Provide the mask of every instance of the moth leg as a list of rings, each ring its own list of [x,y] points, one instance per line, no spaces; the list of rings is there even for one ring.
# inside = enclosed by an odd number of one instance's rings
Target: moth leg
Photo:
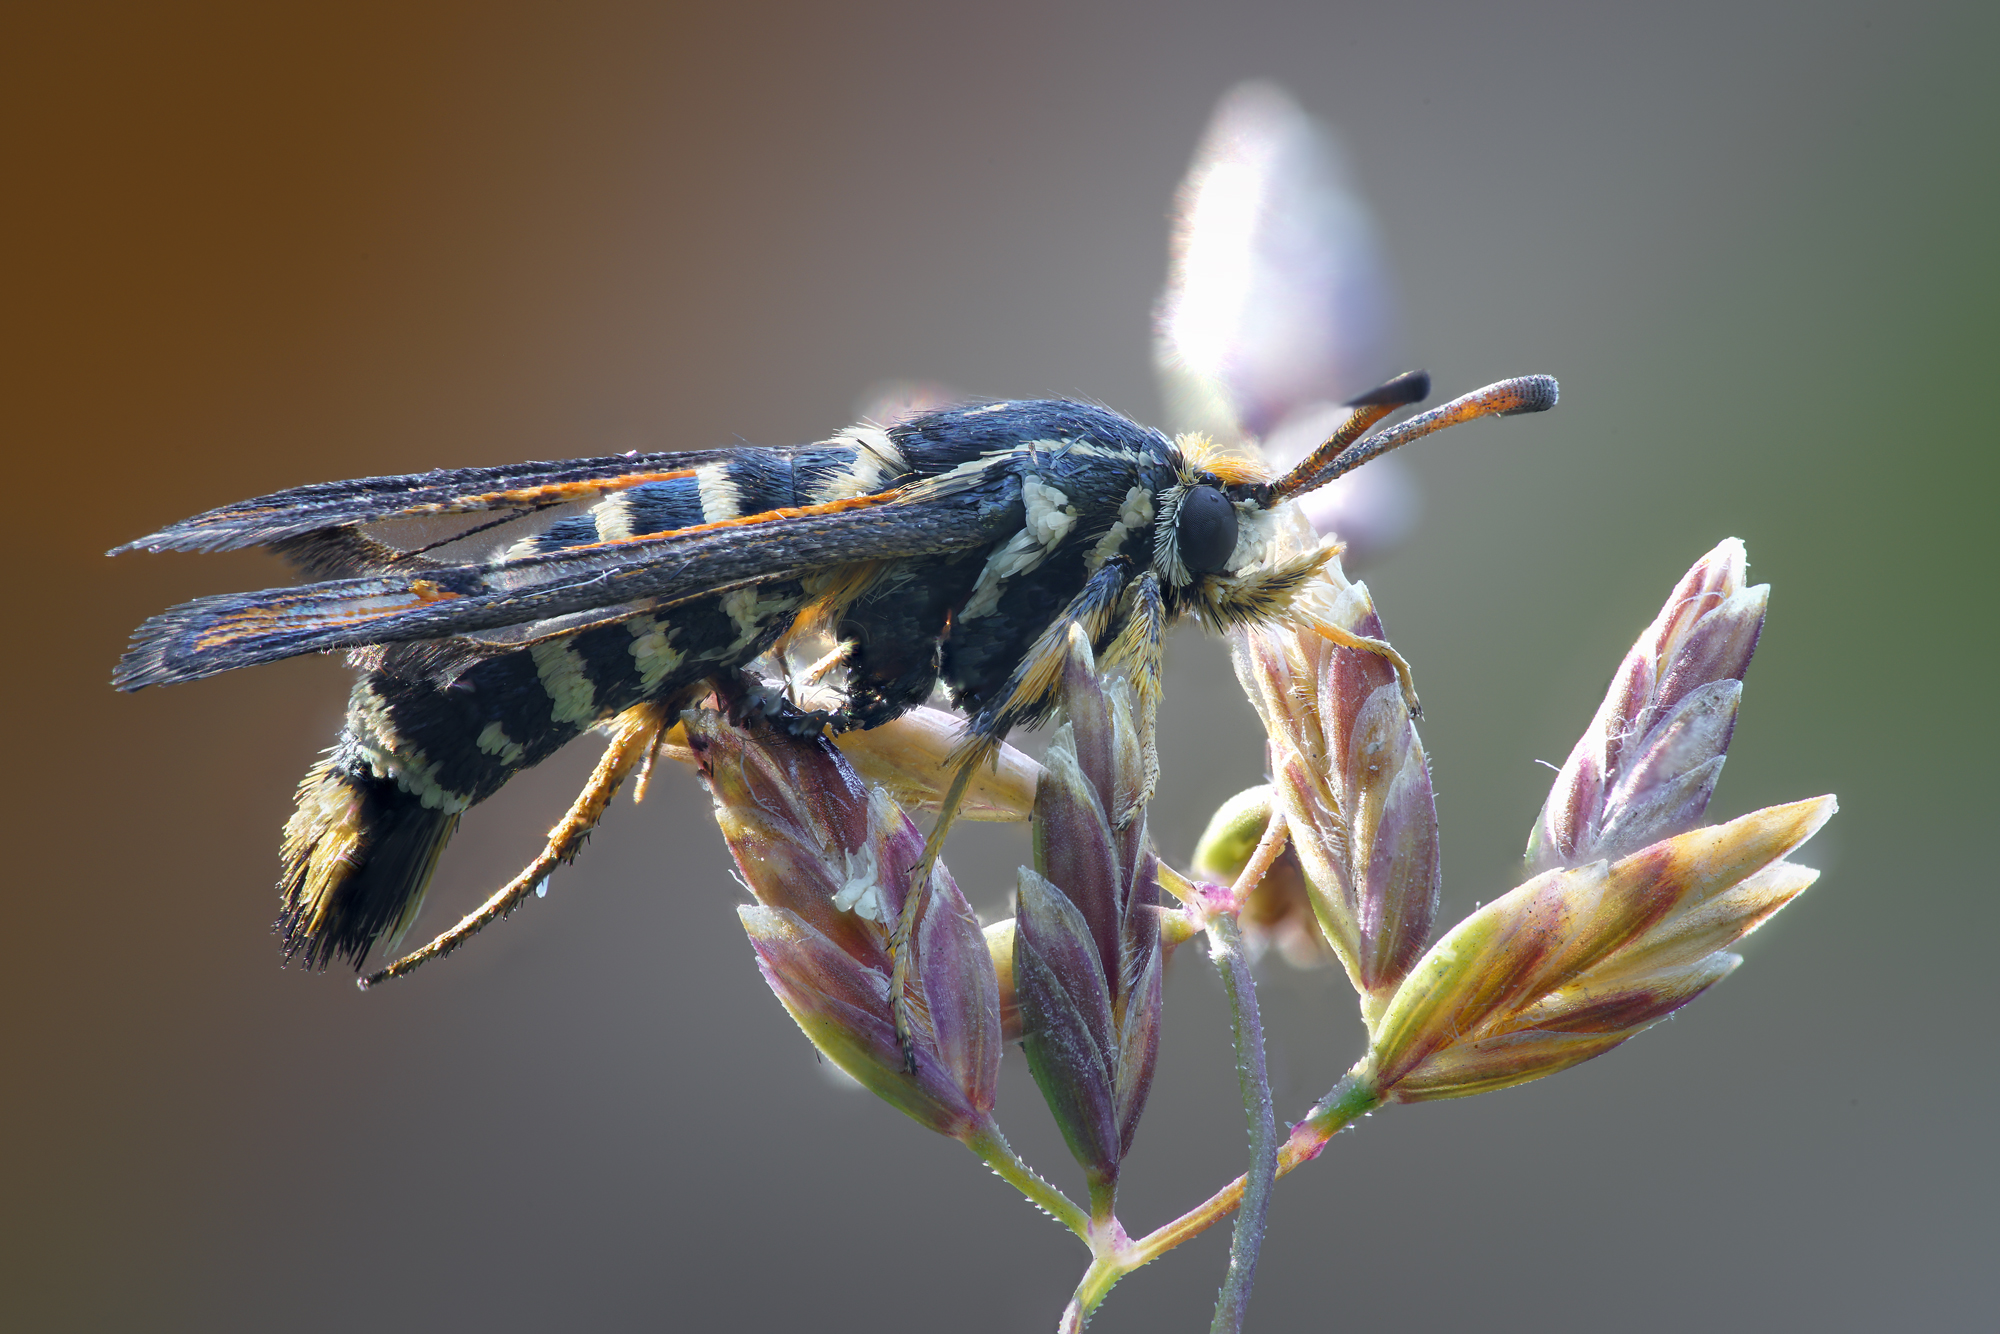
[[[1309,603],[1302,603],[1297,596],[1306,584],[1336,554],[1338,547],[1327,544],[1231,583],[1203,611],[1217,629],[1264,624],[1280,618],[1313,631],[1334,644],[1382,657],[1394,670],[1405,705],[1413,719],[1423,716],[1408,662],[1385,640],[1359,635],[1315,613]]]
[[[799,679],[802,684],[809,687],[818,685],[835,670],[846,665],[856,646],[844,640],[804,670]]]
[[[900,915],[888,943],[893,963],[891,986],[896,1033],[903,1050],[906,1069],[916,1072],[909,1011],[910,942],[929,894],[932,873],[977,767],[994,760],[1001,741],[1017,723],[1040,721],[1055,705],[1072,628],[1081,628],[1093,643],[1099,642],[1110,624],[1127,580],[1124,562],[1109,562],[1091,578],[1066,608],[1041,632],[1012,672],[995,701],[974,714],[967,722],[966,735],[951,759],[956,768],[921,856],[914,867]]]
[[[633,800],[635,804],[643,802],[649,789],[651,779],[658,759],[663,749],[672,744],[669,733],[681,727],[677,722],[672,730],[664,726],[656,728],[651,739],[643,748],[643,757],[639,760],[636,774],[633,778]]]
[[[854,645],[843,641],[798,674],[792,671],[789,662],[785,663],[786,685],[783,699],[770,702],[762,712],[780,725],[781,730],[793,736],[819,736],[831,729],[836,734],[850,727],[846,708],[807,707],[809,695],[824,683],[827,677],[848,664]]]
[[[1124,624],[1099,661],[1105,669],[1124,668],[1137,698],[1142,767],[1141,786],[1114,815],[1116,829],[1124,830],[1150,801],[1157,790],[1160,769],[1156,743],[1157,706],[1161,697],[1162,642],[1166,618],[1158,576],[1149,569],[1132,582],[1125,593]]]
[[[449,954],[494,920],[510,914],[560,866],[572,860],[630,773],[653,755],[667,726],[667,709],[660,703],[645,703],[626,709],[613,720],[610,744],[585,787],[562,820],[551,829],[544,849],[523,871],[455,925],[418,950],[405,955],[359,982],[363,989],[410,972],[429,961]]]
[[[1382,658],[1394,669],[1403,699],[1413,720],[1422,718],[1422,710],[1414,685],[1411,669],[1405,658],[1385,640],[1356,635],[1329,621],[1309,616],[1304,621],[1310,629],[1339,646],[1366,652]]]
[[[900,913],[887,943],[892,962],[890,985],[894,1025],[907,1073],[917,1073],[916,1054],[912,1039],[910,976],[912,960],[909,946],[929,895],[932,877],[946,835],[954,823],[976,767],[997,749],[997,742],[981,738],[973,752],[959,760],[951,782],[943,798],[936,821],[912,873]]]

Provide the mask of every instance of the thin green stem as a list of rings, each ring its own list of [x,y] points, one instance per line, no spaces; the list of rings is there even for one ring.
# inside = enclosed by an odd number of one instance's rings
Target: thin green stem
[[[1040,1176],[1015,1153],[995,1124],[990,1121],[962,1142],[999,1176],[1020,1191],[1028,1200],[1071,1231],[1088,1245],[1091,1241],[1091,1224],[1089,1216],[1062,1192]]]
[[[1232,1240],[1228,1266],[1215,1309],[1210,1334],[1234,1334],[1242,1328],[1266,1224],[1270,1195],[1277,1175],[1278,1137],[1267,1075],[1258,1004],[1249,962],[1244,952],[1240,924],[1233,913],[1213,913],[1207,920],[1211,956],[1229,999],[1240,1092],[1248,1124],[1250,1158]],[[1282,828],[1282,817],[1272,823]]]
[[[1106,1237],[1116,1226],[1115,1210],[1117,1182],[1115,1178],[1105,1179],[1090,1172],[1087,1186],[1090,1204],[1090,1223],[1094,1237]]]
[[[1064,1329],[1081,1328],[1081,1323],[1070,1323],[1073,1314],[1079,1322],[1086,1319],[1121,1278],[1204,1231],[1237,1209],[1245,1195],[1246,1179],[1241,1176],[1191,1211],[1107,1255],[1099,1255],[1086,1273],[1065,1316]],[[1292,1130],[1277,1154],[1275,1174],[1280,1177],[1317,1156],[1334,1134],[1384,1102],[1367,1072],[1359,1066],[1342,1079]]]
[[[1087,1269],[1063,1315],[1058,1327],[1058,1334],[1080,1334],[1093,1312],[1127,1271],[1115,1255],[1098,1255]]]
[[[1295,1144],[1304,1156],[1298,1157],[1292,1166],[1315,1157],[1330,1138],[1356,1120],[1383,1105],[1385,1100],[1376,1088],[1372,1070],[1364,1063],[1349,1071],[1293,1129],[1292,1144],[1287,1146],[1287,1154]],[[1280,1174],[1291,1169],[1281,1163]]]

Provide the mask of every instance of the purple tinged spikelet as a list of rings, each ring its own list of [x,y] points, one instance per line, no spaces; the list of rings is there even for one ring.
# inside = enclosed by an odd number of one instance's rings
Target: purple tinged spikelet
[[[1470,915],[1431,948],[1399,989],[1376,1027],[1370,1059],[1379,1088],[1401,1102],[1464,1096],[1541,1077],[1608,1050],[1692,1000],[1741,961],[1724,950],[1810,886],[1818,872],[1783,861],[1835,812],[1834,798],[1821,797],[1752,813],[1723,825],[1682,833],[1615,861],[1547,871]]]
[[[1307,627],[1240,631],[1231,637],[1237,673],[1268,734],[1273,798],[1286,816],[1320,927],[1363,999],[1364,1014],[1374,1015],[1421,954],[1436,916],[1440,879],[1436,814],[1427,760],[1391,666],[1377,655],[1337,645]],[[1348,582],[1333,563],[1298,599],[1312,615],[1357,635],[1381,639],[1383,630],[1364,585]]]
[[[1528,843],[1527,866],[1530,873],[1619,856],[1699,825],[1720,773],[1734,729],[1743,676],[1760,636],[1768,600],[1768,586],[1745,587],[1746,557],[1742,543],[1732,537],[1696,562],[1622,661],[1599,710],[1558,775]]]
[[[1722,825],[1697,829],[1727,753],[1747,667],[1763,625],[1769,588],[1746,586],[1743,544],[1730,538],[1695,563],[1621,664],[1604,701],[1559,774],[1529,842],[1529,881],[1468,917],[1425,953],[1374,1029],[1370,1059],[1379,1088],[1401,1102],[1465,1096],[1538,1078],[1607,1051],[1691,1001],[1742,962],[1727,949],[1810,886],[1818,872],[1784,860],[1836,811],[1832,796],[1763,809]]]
[[[1116,1073],[1116,1097],[1115,1116],[1119,1130],[1119,1157],[1130,1151],[1140,1118],[1144,1111],[1156,1067],[1163,1002],[1163,953],[1156,947],[1140,956],[1139,973],[1121,988],[1122,1016]],[[1149,911],[1140,915],[1153,919]]]
[[[1121,1156],[1116,1110],[1116,1062],[1118,1058],[1109,987],[1086,921],[1066,895],[1042,876],[1024,866],[1018,880],[1014,981],[1023,1017],[1025,1054],[1031,1071],[1071,1151],[1094,1181],[1114,1181]]]
[[[961,893],[940,873],[934,878],[940,881],[919,927],[916,948],[917,975],[931,1029],[931,1051],[972,1114],[981,1121],[993,1108],[1003,1047],[997,980],[980,922]]]
[[[1157,1056],[1161,977],[1157,864],[1147,839],[1143,807],[1119,828],[1115,813],[1130,806],[1144,781],[1143,760],[1128,689],[1099,681],[1088,641],[1073,635],[1065,671],[1065,720],[1046,750],[1034,808],[1035,870],[1021,869],[1012,976],[1030,1068],[1074,1155],[1097,1186],[1113,1184],[1146,1102]]]
[[[791,913],[755,904],[738,908],[765,979],[796,1022],[825,1057],[890,1104],[933,1130],[963,1140],[986,1126],[992,1105],[992,1081],[967,1080],[968,1071],[946,1067],[931,1044],[920,1042],[917,1074],[906,1074],[892,1020],[887,1018],[889,995],[886,976],[855,967],[853,960]],[[992,1049],[998,1050],[997,1024]]]
[[[1059,731],[1044,754],[1044,776],[1038,788],[1033,825],[1033,851],[1037,869],[1073,903],[1098,954],[1099,969],[1107,976],[1116,976],[1120,955],[1121,888],[1110,820],[1083,773],[1068,730]]]
[[[931,895],[913,941],[916,1073],[907,1073],[892,1014],[887,926],[901,910],[924,840],[884,790],[866,791],[847,762],[829,742],[733,726],[718,714],[698,711],[686,715],[688,738],[714,800],[719,824],[756,903],[738,909],[764,976],[800,1027],[826,1057],[885,1100],[938,1132],[967,1139],[989,1126],[1001,1054],[1000,999],[992,959],[977,919],[942,865],[934,871]]]

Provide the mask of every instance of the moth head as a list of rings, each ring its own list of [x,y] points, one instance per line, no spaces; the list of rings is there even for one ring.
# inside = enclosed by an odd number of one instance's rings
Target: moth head
[[[1219,576],[1226,576],[1262,558],[1262,510],[1253,493],[1270,485],[1268,475],[1252,460],[1219,457],[1213,446],[1198,438],[1184,437],[1178,442],[1187,465],[1170,486],[1157,494],[1152,565],[1165,584],[1183,588]]]
[[[1240,527],[1237,504],[1223,487],[1205,481],[1184,487],[1176,506],[1172,524],[1175,550],[1180,564],[1188,574],[1196,576],[1226,572],[1238,544]]]

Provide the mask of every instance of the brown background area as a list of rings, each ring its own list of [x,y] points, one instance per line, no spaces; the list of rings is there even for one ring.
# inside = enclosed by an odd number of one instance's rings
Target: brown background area
[[[1576,1330],[1961,1328],[1994,1308],[1993,554],[1996,174],[1992,7],[1972,5],[793,6],[10,6],[0,36],[6,131],[3,435],[9,472],[5,1186],[0,1322],[19,1329],[1048,1328],[1083,1257],[960,1151],[825,1079],[751,967],[720,842],[686,776],[610,821],[552,893],[445,965],[377,994],[275,966],[270,878],[291,786],[336,725],[346,674],[319,659],[123,698],[104,685],[128,628],[176,599],[281,580],[261,555],[101,559],[104,548],[210,505],[309,480],[622,449],[809,440],[844,422],[867,384],[900,375],[1009,395],[1077,393],[1152,416],[1145,318],[1163,272],[1168,197],[1215,96],[1242,76],[1275,75],[1341,128],[1390,243],[1413,353],[1447,393],[1520,371],[1563,377],[1558,413],[1444,436],[1412,452],[1429,504],[1418,541],[1369,575],[1390,629],[1419,671],[1444,823],[1449,917],[1504,888],[1531,816],[1622,648],[1691,558],[1733,532],[1776,594],[1717,814],[1832,789],[1844,811],[1807,856],[1827,877],[1748,949],[1749,965],[1676,1021],[1593,1065],[1506,1095],[1380,1115],[1279,1191],[1255,1327]],[[1170,977],[1167,1043],[1124,1212],[1150,1227],[1231,1173],[1241,1150],[1220,996],[1199,957]],[[1176,641],[1159,837],[1180,858],[1212,802],[1257,777],[1260,751],[1219,652]],[[441,921],[519,864],[590,762],[583,745],[479,811],[454,845],[425,926]],[[1358,1049],[1341,987],[1272,967],[1266,988],[1281,1109],[1302,1110]],[[1201,1328],[1222,1264],[1218,1235],[1127,1281],[1098,1328]],[[976,905],[998,909],[1021,841],[989,829],[953,857]],[[1001,1119],[1059,1181],[1074,1175],[1014,1058]]]

